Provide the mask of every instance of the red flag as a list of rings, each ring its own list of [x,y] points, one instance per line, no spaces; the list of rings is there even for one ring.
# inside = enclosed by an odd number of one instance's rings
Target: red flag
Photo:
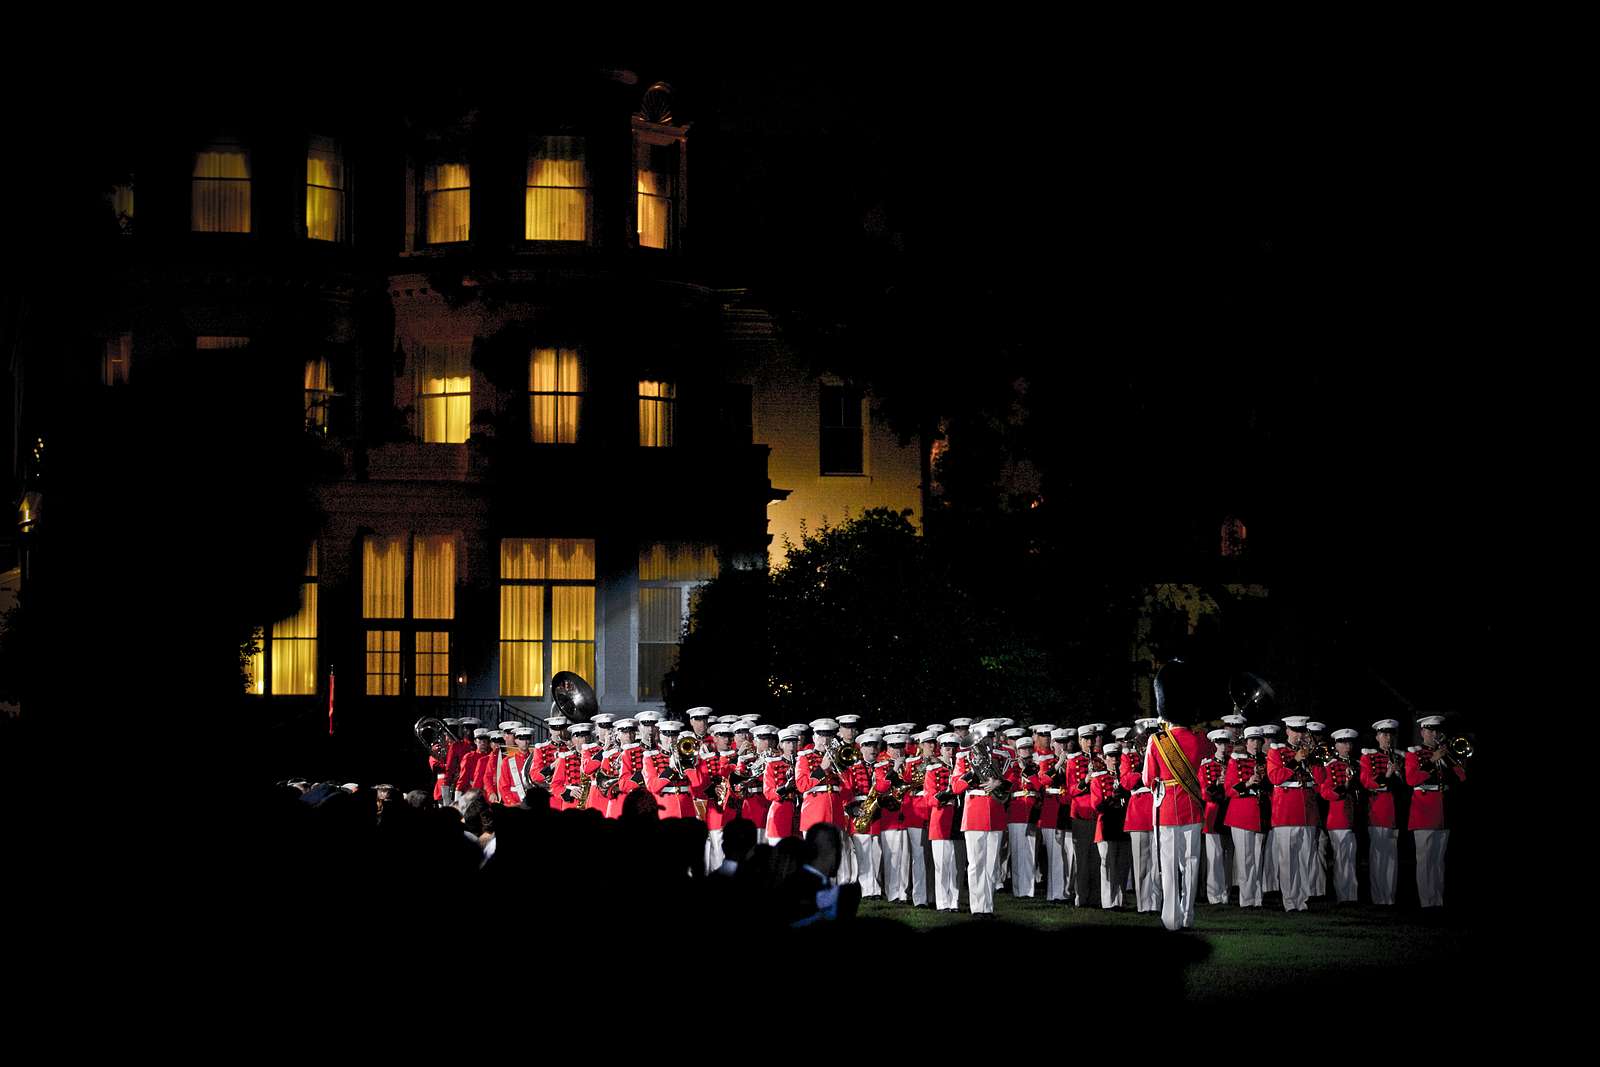
[[[334,672],[330,667],[329,680],[328,723],[329,735],[332,736],[334,731],[333,721],[334,711],[335,687],[335,677]]]

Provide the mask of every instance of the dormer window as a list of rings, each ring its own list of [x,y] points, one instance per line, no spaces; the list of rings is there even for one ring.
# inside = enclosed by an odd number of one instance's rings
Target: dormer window
[[[536,138],[530,152],[525,203],[525,239],[532,241],[561,241],[582,242],[587,239],[589,196],[585,157],[585,143],[582,138],[569,136],[548,136]]]
[[[195,154],[191,192],[191,228],[193,232],[212,232],[249,233],[251,229],[251,174],[249,153],[240,143],[219,139]]]
[[[639,248],[669,249],[675,246],[674,224],[677,195],[677,145],[652,143],[642,136],[636,135],[635,165],[637,186],[637,234]]]
[[[442,244],[468,241],[470,232],[470,196],[471,192],[470,167],[465,161],[441,161],[429,163],[424,170],[423,189],[426,242],[430,244]]]

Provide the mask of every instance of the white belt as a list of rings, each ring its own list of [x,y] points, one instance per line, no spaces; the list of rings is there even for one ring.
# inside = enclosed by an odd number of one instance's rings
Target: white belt
[[[1012,799],[1033,797],[1037,794],[1033,791],[1018,791],[1011,794]]]
[[[671,794],[682,794],[690,792],[690,787],[667,786],[669,787],[663,787],[660,791],[662,795]]]
[[[991,795],[989,791],[981,789],[969,789],[964,792],[969,797],[988,797]]]
[[[1299,789],[1308,787],[1305,783],[1297,782],[1286,782],[1276,786],[1273,788],[1286,789]]]
[[[829,785],[817,786],[812,787],[806,791],[806,795],[838,792],[842,791],[842,787]]]
[[[1066,792],[1063,788],[1047,787],[1044,791],[1046,795],[1060,795]]]
[[[1147,794],[1151,794],[1152,790],[1148,787],[1140,787],[1140,788],[1133,790],[1130,796],[1137,796]]]
[[[1449,785],[1424,785],[1416,787],[1418,792],[1441,792],[1449,789]]]

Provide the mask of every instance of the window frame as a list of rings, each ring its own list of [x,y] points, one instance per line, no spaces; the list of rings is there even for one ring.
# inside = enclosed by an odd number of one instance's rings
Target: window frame
[[[500,610],[500,590],[510,587],[540,587],[541,633],[537,641],[520,638],[507,639],[497,631],[497,650],[499,665],[497,692],[501,699],[546,699],[545,685],[556,672],[556,645],[588,644],[592,646],[591,673],[597,675],[602,662],[599,569],[595,538],[523,537],[505,537],[496,542],[496,611]],[[538,578],[508,578],[504,576],[501,561],[505,541],[546,541],[575,540],[588,542],[595,570],[590,578]],[[554,589],[558,588],[588,588],[591,599],[593,637],[588,641],[557,640],[554,636]],[[539,671],[536,679],[539,693],[508,693],[504,692],[505,666],[505,647],[507,643],[533,645],[539,648]],[[597,676],[584,678],[599,692],[601,687]]]
[[[350,212],[350,193],[351,179],[344,138],[313,134],[307,140],[306,155],[308,172],[305,179],[306,207],[306,216],[303,220],[305,239],[328,244],[340,245],[352,243],[352,216]],[[310,213],[313,188],[337,194],[336,227],[336,236],[329,238],[315,236],[311,231]],[[325,146],[332,145],[331,149],[324,147],[319,150],[331,152],[337,157],[342,186],[326,186],[312,182],[309,170],[312,152],[320,149],[319,144]]]
[[[471,440],[473,417],[472,392],[473,368],[473,342],[471,338],[421,339],[415,343],[414,392],[415,429],[417,442],[424,445],[453,446],[463,445]],[[441,356],[454,360],[455,354],[445,352],[446,346],[459,346],[464,348],[463,358],[465,362],[467,387],[465,392],[453,391],[425,392],[430,357],[436,348]],[[464,396],[467,402],[464,435],[460,441],[449,440],[449,402],[451,398]],[[427,438],[428,424],[427,405],[428,400],[444,400],[444,423],[442,434],[447,440],[431,441]],[[452,379],[447,365],[439,380],[447,383]]]
[[[676,431],[678,395],[678,384],[676,379],[660,377],[640,377],[638,387],[638,416],[639,448],[668,449],[676,447],[678,439]],[[655,436],[664,440],[646,440],[646,404],[656,404]],[[646,382],[661,387],[671,393],[646,394],[644,390]]]
[[[585,410],[588,406],[588,367],[584,351],[578,347],[565,348],[560,346],[538,345],[531,350],[529,356],[529,387],[527,391],[530,442],[537,446],[576,446],[585,442]],[[535,399],[541,397],[556,397],[556,440],[542,441],[538,439],[538,421],[535,416]],[[534,362],[542,350],[556,352],[556,390],[534,390],[533,375]],[[562,397],[571,397],[577,402],[572,441],[560,440],[560,402]],[[578,383],[575,390],[561,389],[561,355],[564,351],[572,353],[576,362]]]
[[[652,542],[641,546],[636,595],[634,599],[635,625],[635,691],[639,702],[661,701],[665,698],[664,692],[647,692],[644,650],[646,645],[681,649],[686,629],[690,621],[694,594],[717,577],[705,578],[644,578],[645,568],[642,556],[645,551],[657,544],[669,549],[673,547],[685,547],[710,550],[716,564],[717,574],[721,573],[721,554],[715,546],[702,542]],[[645,612],[644,608],[645,590],[677,589],[679,596],[679,625],[675,642],[647,641],[644,636]],[[655,686],[659,688],[661,679],[655,679]]]
[[[462,537],[459,531],[438,532],[409,530],[402,533],[384,533],[368,530],[356,540],[362,556],[357,579],[362,583],[360,624],[363,635],[363,695],[370,698],[435,700],[452,698],[456,692],[455,672],[460,622],[459,602],[462,585]],[[365,612],[365,544],[368,537],[386,539],[403,538],[405,563],[402,581],[404,616],[368,616]],[[439,537],[452,541],[455,547],[451,597],[452,616],[446,618],[417,617],[415,586],[418,537]],[[418,655],[438,656],[446,656],[444,675],[430,670],[428,678],[446,677],[446,694],[418,692]],[[369,656],[398,656],[396,693],[371,692],[372,677],[386,678],[393,676],[387,670],[373,675]],[[444,653],[418,649],[417,635],[422,633],[447,635]],[[398,634],[395,649],[371,649],[372,635]]]
[[[308,573],[300,576],[303,603],[305,585],[317,586],[317,607],[310,617],[314,633],[308,637],[277,637],[272,630],[280,623],[292,619],[297,612],[285,618],[256,627],[253,637],[257,647],[255,671],[259,689],[246,689],[246,696],[315,697],[320,695],[321,667],[318,650],[321,639],[320,552],[320,540],[313,540],[308,555]],[[313,650],[312,692],[308,693],[277,693],[272,682],[277,651],[275,646],[278,641],[310,642]]]
[[[525,244],[533,247],[572,248],[588,247],[594,240],[594,210],[593,177],[589,159],[589,138],[581,134],[553,133],[532,135],[529,140],[526,167],[524,176],[523,239]],[[582,193],[584,236],[578,239],[564,238],[534,237],[528,235],[531,222],[528,211],[528,192],[535,189],[576,190]],[[580,186],[563,186],[533,185],[531,181],[533,164],[540,146],[552,138],[567,138],[580,143],[584,185]]]
[[[426,248],[447,248],[467,245],[472,240],[473,218],[473,167],[467,153],[439,151],[426,156],[418,170],[419,245]],[[466,233],[462,237],[438,241],[430,240],[433,198],[446,193],[459,193],[466,192]],[[466,186],[453,186],[429,190],[428,185],[430,168],[458,165],[464,168],[467,182]]]
[[[256,232],[255,201],[253,193],[254,169],[253,151],[241,139],[228,136],[218,136],[194,149],[190,178],[190,218],[189,233],[197,234],[245,236]],[[196,191],[200,182],[215,183],[243,183],[245,190],[245,228],[241,230],[200,228],[196,226]],[[237,148],[244,159],[245,176],[241,177],[217,177],[194,175],[192,170],[198,167],[200,155],[215,153],[224,148]]]
[[[818,457],[819,477],[862,477],[867,475],[868,450],[867,445],[868,419],[865,390],[860,387],[844,385],[819,384],[819,416]],[[859,458],[858,469],[830,467],[829,438],[843,439],[850,430],[854,431]],[[854,426],[846,421],[833,426],[828,422],[830,393],[842,394],[837,408],[842,418],[851,408],[847,400],[853,395],[855,402],[853,407],[859,421]]]

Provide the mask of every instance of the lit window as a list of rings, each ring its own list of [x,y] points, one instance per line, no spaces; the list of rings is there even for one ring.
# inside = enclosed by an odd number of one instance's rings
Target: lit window
[[[418,351],[418,385],[421,440],[426,443],[464,443],[469,437],[471,413],[471,376],[470,361],[471,345],[469,341],[423,342]]]
[[[595,684],[595,582],[594,541],[581,539],[502,539],[500,558],[500,692],[502,697],[542,697],[547,663],[550,675],[566,669]]]
[[[130,376],[132,337],[130,333],[124,333],[106,340],[102,366],[102,383],[107,386],[126,385]]]
[[[312,239],[337,242],[346,240],[345,209],[345,169],[339,143],[331,138],[313,137],[308,148],[306,186],[306,222],[307,236]]]
[[[825,474],[864,474],[863,390],[849,387],[823,386],[820,392],[820,473]]]
[[[639,439],[641,447],[671,447],[674,443],[674,411],[676,400],[676,390],[674,382],[655,380],[641,380],[639,384]]]
[[[134,218],[134,186],[130,181],[113,185],[107,200],[116,219],[119,231],[124,236],[131,236],[133,232]]]
[[[469,240],[470,218],[470,167],[464,162],[440,162],[427,164],[424,173],[424,211],[426,222],[426,241],[430,244],[461,242]]]
[[[715,548],[704,544],[673,543],[648,545],[641,550],[639,564],[639,620],[638,679],[640,700],[657,700],[663,697],[662,680],[675,665],[690,610],[693,593],[701,584],[717,577],[719,569]]]
[[[637,178],[637,232],[639,247],[664,249],[674,246],[673,222],[676,186],[676,146],[651,144],[636,138],[635,167]]]
[[[329,425],[329,414],[333,393],[330,382],[329,360],[319,357],[305,362],[304,381],[305,425],[308,431],[318,434],[327,434]]]
[[[583,138],[567,136],[550,136],[536,139],[530,156],[527,180],[525,212],[525,237],[529,240],[582,242],[587,236],[588,195]]]
[[[294,614],[271,625],[270,641],[266,629],[258,626],[253,633],[252,650],[245,660],[246,693],[254,695],[314,695],[317,691],[318,667],[318,607],[319,601],[318,546],[314,541],[309,550],[300,589],[300,607]]]
[[[534,350],[530,359],[529,403],[533,442],[543,444],[572,444],[577,442],[584,387],[582,363],[578,351],[570,349],[543,348]]]
[[[195,232],[224,232],[247,233],[251,231],[251,187],[249,154],[240,144],[220,140],[195,154],[191,192],[191,229]]]
[[[456,534],[417,535],[412,539],[402,535],[367,535],[363,540],[362,587],[362,616],[366,623],[366,693],[377,696],[403,696],[406,684],[401,667],[409,645],[414,696],[450,696],[450,657],[451,631],[440,627],[440,622],[454,620],[454,597],[457,574]]]

